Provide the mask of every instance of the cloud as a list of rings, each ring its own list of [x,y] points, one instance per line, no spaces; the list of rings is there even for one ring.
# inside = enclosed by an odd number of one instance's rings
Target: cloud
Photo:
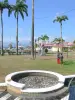
[[[65,12],[62,11],[61,13],[59,12],[56,13],[55,18],[58,16],[60,16],[64,14]]]
[[[60,15],[60,14],[61,13],[57,12],[54,17],[53,19],[57,18],[56,17]]]
[[[58,12],[57,11],[56,16],[59,16],[61,14]]]

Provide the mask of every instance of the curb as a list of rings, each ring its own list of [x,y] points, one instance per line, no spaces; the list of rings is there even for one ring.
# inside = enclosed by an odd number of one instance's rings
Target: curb
[[[0,91],[6,91],[7,89],[7,84],[5,83],[0,83]]]

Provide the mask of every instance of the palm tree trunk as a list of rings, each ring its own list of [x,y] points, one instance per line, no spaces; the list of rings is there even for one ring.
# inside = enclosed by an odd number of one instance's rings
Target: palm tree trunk
[[[34,60],[34,0],[32,0],[32,57]]]
[[[16,39],[16,53],[18,56],[18,13],[17,15],[17,28]]]
[[[36,38],[35,40],[35,59],[36,57]]]
[[[67,48],[67,59],[68,57],[68,46]]]
[[[62,22],[60,23],[60,27],[61,31],[60,29],[61,33],[61,53],[63,53],[63,45],[62,34]]]
[[[3,21],[2,14],[2,10],[1,13],[1,25],[2,29],[1,38],[1,54],[3,57]]]

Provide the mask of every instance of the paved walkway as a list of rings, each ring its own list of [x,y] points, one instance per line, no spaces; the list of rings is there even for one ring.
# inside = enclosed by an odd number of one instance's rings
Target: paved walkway
[[[0,100],[23,100],[18,97],[12,95],[5,91],[4,92],[0,92]]]

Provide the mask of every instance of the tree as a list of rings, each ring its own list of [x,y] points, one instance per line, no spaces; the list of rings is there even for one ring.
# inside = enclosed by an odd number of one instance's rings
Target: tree
[[[75,51],[75,39],[73,42],[73,46],[70,47],[71,50]]]
[[[1,54],[3,57],[3,10],[5,9],[9,9],[10,5],[8,4],[8,0],[3,0],[5,1],[0,1],[0,9],[1,21],[1,31],[2,29],[1,36]]]
[[[44,41],[49,40],[49,37],[46,35],[40,35],[42,36],[37,39],[39,40],[43,40]]]
[[[10,50],[11,49],[13,48],[13,47],[11,42],[9,45]]]
[[[75,40],[73,42],[75,45]]]
[[[58,43],[60,44],[61,42],[61,38],[56,38],[51,42]],[[66,40],[62,39],[63,42],[66,42],[64,41]]]
[[[9,17],[13,11],[14,12],[14,16],[15,16],[17,22],[17,26],[16,39],[16,52],[18,56],[18,27],[19,17],[19,13],[24,21],[24,13],[25,13],[27,17],[28,15],[28,11],[27,10],[28,6],[24,3],[26,3],[26,0],[16,0],[16,4],[11,6],[11,8],[9,10]]]
[[[61,44],[63,44],[62,37],[62,21],[64,21],[68,20],[68,17],[64,15],[62,16],[58,16],[53,20],[54,24],[55,22],[59,22],[60,24],[61,36]],[[61,53],[62,51],[62,46],[61,48]]]
[[[38,37],[38,41],[41,40],[45,41],[50,39],[49,38],[45,33],[45,35],[41,35],[41,37]],[[45,55],[44,47],[43,45],[41,55]]]
[[[33,60],[34,58],[34,0],[32,0],[32,38],[31,36],[32,40],[31,39],[32,43],[32,53],[31,51]]]
[[[46,55],[48,53],[48,49],[46,47],[45,51]]]

